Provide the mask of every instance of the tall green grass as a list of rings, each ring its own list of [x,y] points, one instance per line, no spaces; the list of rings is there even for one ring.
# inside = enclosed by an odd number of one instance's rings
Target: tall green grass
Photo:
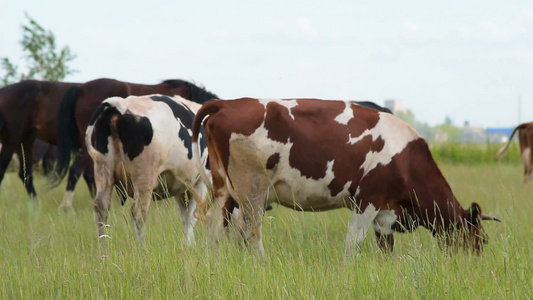
[[[351,214],[347,209],[318,213],[301,213],[277,206],[264,217],[263,234],[266,257],[261,259],[244,250],[235,239],[229,238],[222,241],[219,252],[206,247],[205,223],[199,222],[195,229],[197,245],[187,248],[177,209],[172,201],[156,201],[149,210],[145,246],[139,245],[129,217],[130,200],[123,208],[115,199],[112,204],[108,232],[111,237],[105,248],[99,246],[88,192],[82,184],[78,187],[74,210],[66,213],[56,210],[63,196],[64,186],[45,193],[42,180],[36,181],[42,202],[39,206],[31,203],[15,174],[7,174],[0,191],[0,271],[0,299],[314,299],[533,299],[533,213],[532,185],[523,185],[521,165],[515,164],[484,164],[480,165],[444,164],[441,168],[464,207],[474,201],[480,203],[485,212],[500,217],[504,223],[484,222],[490,241],[480,256],[461,253],[449,256],[441,252],[436,242],[426,230],[421,229],[409,234],[397,234],[394,252],[390,256],[380,253],[371,232],[366,238],[359,253],[349,257],[344,256],[344,241]]]
[[[495,157],[498,150],[505,144],[497,143],[482,143],[478,144],[462,143],[457,144],[451,143],[434,143],[429,146],[434,157],[438,162],[442,163],[475,164],[509,163],[513,164],[520,161],[520,152],[518,143],[512,143],[507,150],[505,155],[500,158]]]

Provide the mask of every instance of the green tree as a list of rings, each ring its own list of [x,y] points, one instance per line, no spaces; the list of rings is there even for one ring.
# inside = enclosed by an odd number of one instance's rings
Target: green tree
[[[22,25],[23,33],[23,37],[20,43],[23,48],[24,54],[27,64],[27,73],[18,73],[18,67],[13,64],[8,58],[4,57],[0,58],[0,67],[5,74],[0,79],[0,86],[2,86],[13,83],[19,80],[29,79],[33,79],[54,81],[63,80],[66,76],[77,72],[69,67],[67,63],[71,61],[76,57],[71,52],[68,46],[64,47],[60,50],[56,49],[55,35],[50,31],[47,31],[34,20],[26,14],[29,25]]]
[[[461,129],[454,126],[450,124],[442,124],[435,127],[435,130],[438,132],[446,135],[446,142],[454,143],[458,143],[461,142]]]
[[[407,109],[408,110],[400,110],[396,112],[395,111],[396,116],[405,122],[412,126],[415,126],[415,118],[413,113],[411,110]]]

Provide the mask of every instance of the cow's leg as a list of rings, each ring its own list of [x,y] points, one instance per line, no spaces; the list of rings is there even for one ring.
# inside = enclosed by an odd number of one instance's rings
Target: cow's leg
[[[148,210],[152,201],[152,189],[149,184],[145,184],[133,182],[134,196],[134,202],[132,206],[132,216],[134,223],[135,228],[139,242],[144,243],[144,226]],[[148,177],[149,178],[156,178],[156,176]]]
[[[394,211],[388,210],[380,210],[372,223],[378,244],[381,250],[385,252],[392,252],[394,245],[394,240],[392,226],[396,223],[397,217]]]
[[[232,195],[239,206],[242,215],[244,239],[248,246],[264,257],[264,249],[261,236],[261,228],[267,200],[267,193],[271,180],[267,171],[264,163],[255,144],[245,140],[237,140],[231,142],[230,148],[231,150],[227,170],[233,190]]]
[[[234,199],[231,197],[229,197],[225,204],[223,209],[225,214],[224,221],[224,228],[229,229],[230,225],[235,227],[239,229],[243,229],[242,222],[242,215],[238,206]]]
[[[178,206],[180,212],[182,223],[184,228],[187,245],[192,246],[194,243],[194,227],[197,221],[197,219],[194,215],[196,208],[196,201],[191,192],[187,192],[186,195],[188,200],[188,204],[182,199],[178,197],[174,197]]]
[[[19,160],[19,172],[18,174],[24,185],[28,194],[33,201],[39,202],[34,186],[33,181],[33,147],[34,139],[33,135],[28,135],[24,140],[21,146],[21,150],[16,153]]]
[[[239,208],[242,214],[242,233],[247,246],[251,248],[262,256],[266,255],[264,249],[262,242],[262,233],[261,235],[262,222],[265,210],[266,192],[260,193],[256,192],[254,193],[249,193],[247,199],[239,204]]]
[[[524,167],[524,183],[527,183],[532,181],[533,168],[531,160],[531,149],[528,147],[523,150],[522,154],[522,158]]]
[[[210,206],[206,216],[207,230],[207,239],[210,246],[217,246],[220,239],[224,234],[224,224],[227,214],[225,209],[225,205],[229,198],[230,198],[229,193],[225,186],[219,187],[215,186],[214,199],[212,204]]]
[[[110,207],[112,190],[113,190],[113,183],[112,178],[110,173],[106,173],[108,174],[97,181],[97,190],[96,195],[94,199],[94,217],[98,232],[98,237],[102,240],[109,237],[109,236],[105,234],[105,228],[109,226],[107,224],[108,212]]]
[[[80,156],[77,156],[74,161],[69,170],[67,181],[66,192],[64,196],[63,200],[59,207],[60,209],[65,210],[71,209],[74,197],[74,190],[78,180],[81,174],[82,170],[80,162]]]
[[[362,213],[359,208],[355,208],[352,217],[349,227],[346,239],[346,254],[351,255],[358,247],[358,246],[363,240],[368,230],[378,213],[378,212],[372,204],[369,204]]]

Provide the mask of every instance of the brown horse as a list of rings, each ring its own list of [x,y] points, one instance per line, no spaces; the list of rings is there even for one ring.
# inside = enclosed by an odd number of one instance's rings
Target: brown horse
[[[72,207],[75,186],[82,172],[93,198],[96,190],[94,178],[94,169],[92,160],[87,152],[85,144],[85,133],[92,116],[102,101],[112,96],[126,97],[132,95],[139,96],[158,93],[171,96],[178,95],[195,102],[200,103],[218,97],[202,88],[184,80],[168,80],[156,85],[146,85],[123,82],[111,79],[98,79],[86,83],[80,86],[70,88],[62,100],[59,111],[58,142],[58,159],[55,170],[57,176],[54,183],[57,185],[66,175],[69,168],[69,172],[66,193],[60,208],[67,209]],[[75,158],[71,166],[71,158]]]
[[[33,183],[32,159],[25,159],[33,156],[35,138],[38,138],[47,143],[52,144],[57,144],[57,126],[58,110],[61,99],[66,91],[71,87],[78,86],[78,83],[71,83],[27,80],[0,88],[0,140],[2,147],[0,154],[0,183],[2,180],[14,153],[22,163],[19,167],[19,176],[31,198],[38,201],[38,198]]]
[[[51,173],[57,160],[57,146],[55,145],[49,144],[39,139],[36,139],[34,144],[33,151],[33,162],[34,166],[40,167],[42,174],[46,176],[51,175]]]

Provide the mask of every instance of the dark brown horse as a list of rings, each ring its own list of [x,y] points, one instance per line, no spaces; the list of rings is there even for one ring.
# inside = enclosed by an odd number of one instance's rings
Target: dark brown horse
[[[33,165],[33,170],[34,174],[39,170],[44,176],[50,175],[50,172],[53,171],[54,166],[57,160],[57,149],[56,145],[52,145],[45,142],[39,139],[35,139],[33,149],[33,157],[32,161]],[[19,169],[20,165],[19,158],[14,154],[11,163],[10,163],[6,172],[15,172]],[[1,150],[1,143],[0,148]]]
[[[141,96],[155,93],[172,96],[178,95],[195,102],[200,103],[218,97],[202,88],[184,80],[168,80],[156,85],[146,85],[123,82],[111,79],[99,79],[85,83],[78,87],[73,87],[68,90],[61,102],[59,113],[58,139],[58,160],[55,170],[56,176],[54,184],[58,184],[68,173],[67,191],[60,208],[67,209],[72,207],[75,186],[82,172],[93,198],[96,190],[94,179],[93,162],[87,152],[85,144],[85,133],[92,115],[103,100],[113,96],[126,97],[132,95]],[[70,164],[74,156],[74,162]]]
[[[47,143],[52,144],[57,144],[57,128],[58,110],[61,99],[66,91],[71,87],[78,86],[78,83],[71,83],[28,80],[17,83],[0,88],[0,140],[2,147],[0,154],[0,182],[1,182],[14,153],[21,162],[19,169],[19,176],[31,198],[37,200],[37,195],[33,183],[32,159],[25,159],[33,156],[34,139],[38,138]]]
[[[33,151],[33,164],[38,166],[42,169],[42,174],[46,176],[51,175],[51,173],[57,160],[57,146],[55,145],[49,144],[39,139],[36,139],[34,144]]]

